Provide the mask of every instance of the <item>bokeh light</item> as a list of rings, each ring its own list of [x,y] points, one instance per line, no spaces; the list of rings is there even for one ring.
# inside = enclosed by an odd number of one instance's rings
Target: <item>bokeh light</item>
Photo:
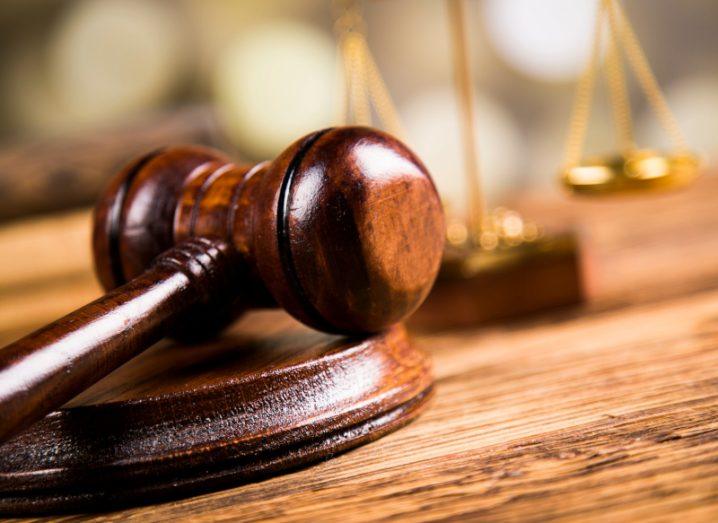
[[[294,21],[281,21],[257,26],[242,33],[226,47],[219,60],[214,76],[214,88],[219,115],[230,137],[250,156],[269,159],[303,134],[335,123],[338,115],[337,99],[339,83],[335,45],[330,35],[312,26]]]
[[[150,107],[166,98],[177,84],[183,70],[187,42],[181,30],[176,12],[165,4],[135,0],[106,0],[99,2],[85,0],[77,3],[64,14],[49,45],[51,52],[50,77],[61,107],[78,120],[88,123],[107,121]]]
[[[688,144],[699,152],[706,155],[708,160],[712,162],[718,161],[718,105],[715,100],[718,92],[718,75],[704,74],[688,77],[670,85],[666,91],[666,98],[680,126],[686,137]],[[658,124],[655,114],[650,107],[645,107],[639,119],[638,132],[642,142],[648,147],[668,149],[672,146],[664,129]]]
[[[464,161],[455,94],[449,87],[420,93],[407,101],[402,107],[409,142],[428,167],[442,196],[448,203],[452,212],[463,215],[467,212],[466,203],[467,190]],[[519,173],[523,151],[522,137],[510,114],[497,102],[483,94],[477,98],[477,115],[478,141],[482,188],[490,203],[496,204],[515,183]]]
[[[589,0],[486,0],[481,3],[489,40],[498,55],[511,67],[524,74],[539,80],[550,81],[569,81],[576,77],[584,67],[589,55],[592,39],[597,1]]]

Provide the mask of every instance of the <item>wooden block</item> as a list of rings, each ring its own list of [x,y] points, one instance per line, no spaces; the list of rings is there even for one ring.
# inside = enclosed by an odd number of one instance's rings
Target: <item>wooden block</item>
[[[0,220],[16,219],[24,216],[69,209],[93,203],[111,175],[135,156],[172,143],[193,143],[211,145],[224,144],[212,109],[202,106],[191,106],[164,114],[160,114],[140,119],[115,128],[95,130],[48,138],[41,140],[9,145],[0,149]]]
[[[497,320],[521,316],[541,311],[580,303],[584,296],[580,255],[577,239],[573,234],[566,233],[548,237],[496,257],[479,253],[470,258],[445,257],[437,282],[428,298],[411,319],[410,326],[420,330],[436,330],[469,327]]]
[[[403,327],[397,326],[383,334],[349,339],[315,332],[275,312],[256,315],[215,343],[189,347],[167,342],[157,346],[128,363],[61,409],[0,447],[0,513],[11,515],[75,511],[106,510],[112,506],[152,502],[161,499],[174,498],[275,474],[322,459],[376,439],[413,419],[427,402],[432,386],[429,359],[410,342]]]

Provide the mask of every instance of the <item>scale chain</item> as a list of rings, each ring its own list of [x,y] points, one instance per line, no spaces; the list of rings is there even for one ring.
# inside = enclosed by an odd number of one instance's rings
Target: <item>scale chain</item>
[[[564,167],[579,166],[583,154],[593,98],[595,82],[600,61],[603,27],[607,21],[609,34],[608,50],[606,56],[606,74],[611,97],[611,102],[621,150],[624,154],[633,151],[636,147],[633,135],[633,122],[621,57],[621,52],[625,53],[626,59],[651,107],[655,113],[661,125],[669,136],[675,149],[682,153],[688,152],[687,144],[675,118],[668,105],[627,16],[619,0],[599,0],[597,10],[593,44],[589,61],[578,82],[569,127],[564,156]]]

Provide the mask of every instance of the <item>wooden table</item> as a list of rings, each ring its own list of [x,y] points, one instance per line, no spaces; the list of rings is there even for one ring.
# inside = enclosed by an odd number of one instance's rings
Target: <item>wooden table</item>
[[[432,405],[418,421],[378,441],[319,464],[269,480],[165,504],[142,507],[94,517],[119,521],[235,520],[338,521],[466,519],[488,521],[605,520],[718,521],[718,197],[718,178],[705,177],[689,190],[679,194],[607,203],[522,200],[522,209],[547,223],[575,222],[587,244],[590,298],[586,306],[466,331],[421,335],[417,341],[433,356],[437,383]],[[0,341],[6,342],[97,293],[79,242],[86,230],[86,214],[69,215],[53,237],[68,248],[62,262],[69,268],[62,277],[55,264],[14,256],[17,277],[13,279],[7,260],[0,262],[0,310]],[[48,222],[41,226],[25,224],[0,232],[0,245],[18,246],[28,228],[40,231],[58,226]],[[26,267],[35,263],[53,277],[32,284]]]

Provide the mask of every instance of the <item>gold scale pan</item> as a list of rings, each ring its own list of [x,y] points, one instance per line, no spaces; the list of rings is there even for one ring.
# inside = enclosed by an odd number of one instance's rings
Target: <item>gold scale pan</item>
[[[689,151],[681,131],[667,104],[629,20],[618,0],[599,0],[592,50],[588,63],[578,82],[566,145],[564,165],[559,175],[561,184],[574,194],[594,196],[620,194],[680,188],[692,182],[699,172],[700,161],[697,155]],[[586,133],[601,54],[604,29],[607,29],[608,39],[605,60],[605,71],[619,144],[618,153],[601,156],[582,158]],[[625,57],[660,124],[671,139],[673,152],[664,152],[637,148],[634,139],[630,105],[623,68],[622,52]]]

